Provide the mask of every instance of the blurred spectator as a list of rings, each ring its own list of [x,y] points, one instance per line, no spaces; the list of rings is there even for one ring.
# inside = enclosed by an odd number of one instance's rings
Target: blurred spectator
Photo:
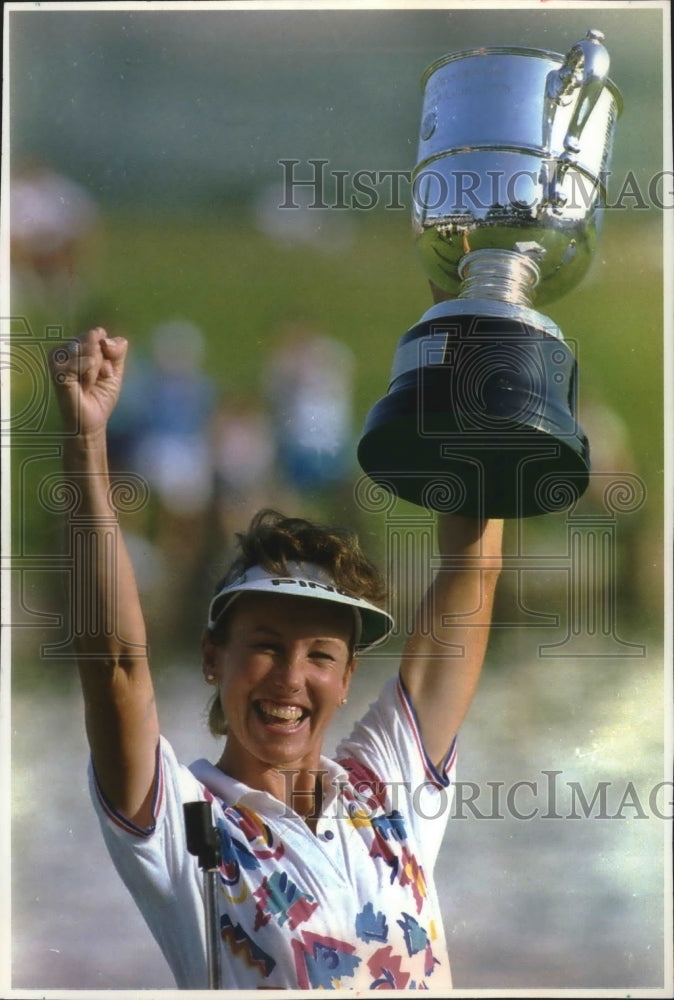
[[[524,519],[513,524],[515,555],[526,557],[527,567],[502,573],[494,620],[536,626],[541,615],[562,613],[561,626],[574,638],[581,634],[589,657],[592,643],[627,637],[628,626],[643,605],[643,595],[652,589],[650,560],[644,558],[644,532],[639,510],[638,466],[626,422],[590,386],[584,385],[576,416],[590,443],[591,474],[587,489],[571,507],[562,513]],[[520,643],[523,650],[530,639],[525,628],[500,633],[506,641]],[[551,621],[541,633],[543,644],[558,641],[557,628]],[[500,640],[498,627],[494,635],[494,644]]]
[[[211,378],[203,372],[204,342],[202,333],[193,323],[175,319],[156,328],[152,336],[152,367],[137,385],[136,392],[142,393],[145,401],[145,416],[141,423],[144,433],[135,450],[135,463],[146,475],[166,512],[180,518],[198,513],[208,504],[212,493],[212,469],[207,428],[215,404],[215,389]]]
[[[86,290],[82,275],[88,261],[91,241],[99,221],[98,209],[92,197],[81,185],[38,162],[28,162],[13,172],[10,187],[10,236],[15,295],[41,304],[66,303],[71,306],[77,304]]]
[[[298,185],[287,191],[274,184],[263,190],[256,200],[254,208],[254,221],[257,229],[268,238],[286,247],[299,246],[309,246],[320,253],[327,255],[342,253],[352,245],[355,239],[355,227],[350,213],[337,211],[326,202],[322,202],[320,193],[307,186]]]
[[[122,405],[121,424],[116,430],[118,445],[128,448],[129,419],[135,421],[139,433],[132,448],[127,454],[132,469],[146,478],[151,488],[154,520],[150,531],[164,565],[173,567],[172,573],[164,573],[154,596],[157,602],[158,617],[174,639],[182,638],[181,631],[185,625],[200,620],[195,611],[208,589],[208,581],[204,579],[203,562],[208,550],[214,499],[214,475],[210,436],[210,423],[216,400],[214,382],[203,370],[205,352],[202,331],[191,322],[176,319],[158,326],[153,332],[151,365],[137,365],[130,392]]]
[[[272,353],[265,375],[265,385],[273,416],[280,470],[285,482],[300,493],[322,492],[343,486],[351,477],[355,452],[353,428],[353,390],[354,356],[346,345],[301,323],[290,323],[283,330],[278,348]]]
[[[595,568],[597,585],[604,601],[613,601],[621,619],[630,616],[639,605],[639,593],[648,592],[652,584],[644,578],[644,545],[638,511],[640,490],[631,481],[639,479],[638,464],[632,445],[629,428],[621,416],[596,393],[588,389],[581,399],[578,416],[590,443],[591,474],[588,488],[578,505],[579,512],[586,516],[592,514],[615,522],[615,547],[610,564],[603,563]],[[628,500],[624,512],[611,506],[611,493],[615,502],[622,496]],[[642,484],[644,501],[646,497],[646,484]],[[634,488],[633,503],[629,503]]]
[[[604,507],[603,494],[611,477],[620,478],[622,474],[629,473],[634,474],[635,458],[630,439],[630,434],[628,426],[618,413],[600,399],[596,393],[589,392],[580,400],[578,418],[590,442],[591,470],[592,474],[584,502],[588,507],[596,507],[601,511]]]
[[[117,405],[109,421],[108,446],[108,456],[111,472],[122,473],[128,471],[142,473],[137,454],[140,446],[150,432],[153,420],[148,403],[147,391],[154,379],[151,366],[147,360],[130,351],[126,361],[124,382]],[[120,335],[127,336],[126,331],[113,328],[108,325],[106,327],[110,336]]]
[[[227,398],[216,411],[212,426],[213,458],[215,470],[216,500],[221,533],[227,545],[233,541],[235,532],[246,528],[254,512],[263,506],[273,503],[281,506],[275,481],[275,459],[274,438],[269,417],[261,406],[257,395],[241,393]]]

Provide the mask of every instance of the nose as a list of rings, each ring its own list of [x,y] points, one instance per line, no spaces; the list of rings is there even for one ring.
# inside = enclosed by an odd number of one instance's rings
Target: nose
[[[289,692],[299,691],[303,685],[304,677],[304,659],[302,650],[297,646],[293,644],[283,648],[275,658],[273,671],[275,680],[278,685]]]

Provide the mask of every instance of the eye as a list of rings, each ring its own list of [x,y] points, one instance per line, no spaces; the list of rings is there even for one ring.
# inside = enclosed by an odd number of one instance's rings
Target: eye
[[[310,652],[309,656],[313,660],[327,664],[334,663],[336,658],[330,653],[326,651],[322,650],[315,650]]]
[[[263,654],[274,655],[279,651],[279,646],[271,642],[265,641],[252,644],[252,649],[256,652]]]

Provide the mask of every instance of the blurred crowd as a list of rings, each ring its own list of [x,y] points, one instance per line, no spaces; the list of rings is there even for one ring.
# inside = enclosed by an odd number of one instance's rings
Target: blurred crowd
[[[263,505],[339,523],[353,517],[352,488],[356,473],[353,410],[354,357],[347,346],[303,318],[284,321],[273,334],[257,386],[244,392],[235,383],[225,392],[209,371],[205,332],[189,319],[173,316],[139,338],[129,356],[121,395],[108,428],[111,473],[120,478],[130,473],[147,481],[150,500],[125,518],[125,533],[153,631],[171,641],[195,640],[189,630],[200,629],[211,588],[229,559],[236,532],[245,528],[254,512]],[[13,171],[11,195],[12,309],[25,309],[33,315],[55,315],[70,327],[87,311],[87,277],[92,271],[92,249],[100,240],[101,219],[95,201],[83,187],[41,162],[28,162]],[[90,320],[107,326],[111,334],[131,335],[115,320],[93,315]]]
[[[272,331],[257,384],[245,390],[233,383],[225,392],[210,372],[206,332],[188,318],[168,316],[151,331],[143,331],[130,352],[122,394],[109,426],[110,465],[115,476],[140,475],[149,485],[149,501],[126,518],[125,530],[147,615],[158,638],[194,642],[212,586],[228,561],[237,531],[244,529],[253,513],[263,505],[360,530],[359,509],[352,494],[358,477],[353,397],[355,360],[350,348],[306,318],[287,320]],[[34,310],[36,316],[56,308],[71,329],[87,296],[87,277],[94,268],[92,249],[100,238],[101,218],[94,200],[83,187],[44,164],[31,161],[12,172],[11,197],[12,307]],[[582,402],[582,422],[591,439],[594,477],[583,501],[583,512],[605,515],[604,493],[607,479],[635,465],[624,423],[595,397]],[[636,605],[638,535],[627,519],[620,525],[620,560],[592,571],[599,589],[626,608]],[[528,532],[527,555],[550,550],[545,530]],[[546,590],[546,573],[536,571],[537,591]],[[257,223],[271,239],[268,214]],[[117,320],[109,333],[131,335]],[[516,601],[521,610],[525,604],[517,588]],[[91,321],[107,323],[106,317],[95,316]],[[560,587],[551,573],[550,588]]]
[[[123,390],[109,426],[110,463],[113,473],[133,472],[149,483],[151,502],[128,524],[127,537],[143,594],[156,626],[163,622],[177,636],[200,624],[210,589],[230,555],[236,532],[245,529],[254,511],[265,505],[331,520],[345,521],[341,507],[353,488],[355,445],[352,405],[353,359],[350,349],[335,339],[298,321],[281,328],[261,376],[259,390],[219,392],[207,368],[204,333],[191,321],[175,318],[157,326],[151,333],[150,350],[144,357],[136,351],[128,363]]]
[[[205,332],[187,317],[169,317],[137,340],[129,354],[122,392],[108,429],[111,472],[118,478],[130,473],[147,481],[150,501],[125,518],[125,533],[150,621],[157,635],[175,641],[194,640],[194,630],[200,628],[211,588],[229,559],[237,531],[244,529],[257,508],[268,506],[342,524],[353,509],[352,490],[356,473],[353,410],[354,357],[346,345],[302,317],[285,321],[274,331],[258,385],[244,391],[234,383],[225,392],[210,373]],[[100,215],[94,199],[82,186],[43,163],[29,162],[14,169],[11,192],[12,306],[38,315],[52,313],[71,325],[87,310],[87,276],[92,270],[92,248],[100,239]],[[132,335],[118,321],[95,316],[112,334]]]

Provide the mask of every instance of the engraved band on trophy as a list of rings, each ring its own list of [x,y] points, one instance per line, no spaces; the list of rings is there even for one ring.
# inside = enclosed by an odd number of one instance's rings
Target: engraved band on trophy
[[[524,517],[567,508],[584,492],[589,480],[589,443],[576,418],[577,364],[557,324],[532,307],[567,293],[579,283],[591,263],[606,199],[605,187],[615,124],[623,105],[619,92],[608,78],[609,58],[601,32],[592,29],[565,56],[532,48],[488,47],[446,55],[426,69],[418,157],[413,177],[413,224],[422,265],[429,279],[451,299],[434,304],[397,344],[388,393],[370,409],[358,448],[359,463],[372,480],[403,499],[429,507],[429,480],[458,484],[454,511],[473,516]]]

